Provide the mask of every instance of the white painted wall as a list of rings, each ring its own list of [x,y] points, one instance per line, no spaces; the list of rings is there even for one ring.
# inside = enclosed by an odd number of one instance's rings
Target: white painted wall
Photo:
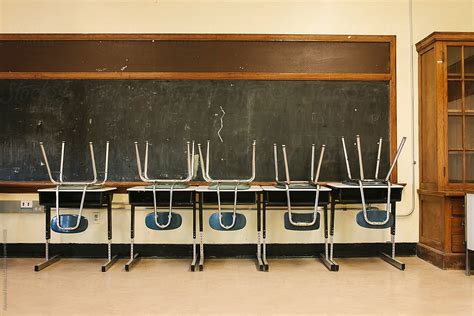
[[[120,0],[0,0],[0,32],[7,33],[270,33],[305,34],[384,34],[397,36],[397,95],[398,137],[409,136],[408,142],[399,161],[399,181],[408,183],[404,193],[403,202],[399,204],[399,214],[408,214],[412,204],[411,147],[414,141],[416,160],[418,148],[418,130],[415,126],[415,139],[411,139],[411,114],[410,53],[414,54],[415,101],[417,98],[417,58],[415,48],[410,48],[409,0],[329,0],[301,1],[283,0],[279,1],[221,0],[174,1],[170,0]],[[474,31],[474,6],[472,0],[413,0],[413,37],[415,43],[433,31]],[[41,242],[43,238],[43,217],[38,214],[0,214],[0,226],[9,230],[9,242]],[[362,229],[355,224],[355,212],[337,213],[336,222],[336,242],[378,242],[388,238],[388,232]],[[138,211],[136,243],[183,243],[191,241],[190,215],[184,217],[184,229],[174,232],[155,232],[147,230],[143,225],[144,211]],[[284,231],[282,221],[282,213],[271,213],[268,222],[268,242],[322,242],[322,231],[311,233],[299,233]],[[114,226],[114,242],[127,242],[129,221],[125,195],[117,195],[115,199]],[[249,220],[249,227],[238,233],[217,233],[206,229],[206,242],[222,242],[243,243],[256,241],[254,221]],[[102,242],[106,241],[105,228],[105,213],[102,213],[102,224],[90,224],[90,229],[81,235],[73,236],[63,236],[53,235],[53,242]],[[398,218],[398,241],[418,242],[418,208],[411,216]],[[35,195],[14,195],[0,194],[0,200],[35,198]],[[419,119],[415,110],[415,123]]]

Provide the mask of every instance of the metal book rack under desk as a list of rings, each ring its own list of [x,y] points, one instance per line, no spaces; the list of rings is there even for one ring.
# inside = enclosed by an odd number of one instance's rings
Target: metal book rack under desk
[[[50,256],[49,251],[49,244],[51,236],[51,208],[56,208],[56,193],[58,193],[59,203],[59,207],[68,208],[79,208],[83,201],[83,208],[94,209],[103,208],[107,208],[107,227],[108,249],[108,260],[101,268],[102,272],[107,271],[113,264],[117,260],[117,256],[112,257],[111,251],[112,231],[112,204],[113,192],[117,189],[112,187],[92,188],[87,188],[83,197],[84,189],[80,188],[59,188],[52,188],[42,189],[38,190],[39,196],[39,201],[40,205],[44,206],[45,212],[45,261],[35,266],[35,271],[39,271],[47,267],[61,259],[59,255]]]
[[[261,255],[261,243],[260,239],[261,219],[261,196],[262,188],[259,186],[251,186],[245,189],[239,189],[236,200],[235,199],[235,189],[220,189],[220,203],[223,205],[234,205],[234,201],[238,205],[256,205],[257,229],[257,259],[260,272],[265,270]],[[218,200],[217,189],[209,186],[200,186],[195,190],[199,197],[198,201],[199,209],[199,232],[200,236],[199,255],[199,270],[202,271],[204,267],[204,254],[203,231],[203,210],[206,205],[218,205]]]
[[[391,254],[384,253],[380,254],[382,259],[392,265],[401,270],[405,270],[405,264],[399,261],[395,257],[395,253],[396,219],[396,203],[401,201],[402,193],[404,186],[397,184],[391,184],[390,205],[391,215],[393,216],[393,220],[388,227],[379,227],[375,226],[371,228],[390,228],[391,240]],[[361,197],[360,186],[337,182],[331,182],[326,184],[331,190],[331,214],[334,214],[337,204],[362,204]],[[373,185],[364,187],[365,204],[383,204],[387,203],[388,185]],[[334,229],[334,217],[333,215],[331,224]],[[381,213],[385,213],[385,211],[377,211]]]
[[[324,219],[325,253],[320,255],[320,258],[324,265],[331,271],[339,271],[339,265],[332,259],[333,249],[334,221],[328,222],[328,205],[330,202],[330,195],[331,189],[320,185],[319,192],[318,207],[323,207]],[[280,210],[288,206],[287,195],[287,190],[284,188],[280,188],[273,186],[262,186],[263,192],[263,226],[262,231],[263,235],[262,254],[262,260],[267,271],[268,269],[268,263],[266,257],[266,212],[269,207],[275,210]],[[315,195],[317,190],[315,186],[314,188],[295,188],[289,189],[291,196],[291,205],[294,207],[302,207],[306,208],[315,206]],[[300,231],[313,230],[319,228],[319,224],[317,228],[311,227],[306,228],[305,226],[301,227]],[[310,213],[299,213],[296,209],[294,215],[313,215]],[[331,211],[331,219],[334,219],[333,208]],[[329,233],[331,236],[330,243],[328,240]]]
[[[139,261],[139,253],[134,252],[135,224],[135,207],[149,207],[153,208],[155,205],[153,190],[150,186],[137,186],[128,189],[129,204],[131,205],[131,217],[130,236],[131,240],[130,245],[130,260],[126,263],[125,268],[126,271],[130,271],[133,266]],[[193,186],[187,187],[172,188],[172,207],[176,207],[180,209],[191,209],[193,213],[193,256],[191,266],[191,271],[195,271],[196,263],[199,255],[197,251],[196,242],[196,198],[195,191],[197,187]],[[170,205],[170,187],[155,187],[156,201],[156,207],[168,208]],[[148,215],[154,215],[152,212]],[[178,228],[176,226],[170,229]],[[163,228],[165,231],[167,228]]]

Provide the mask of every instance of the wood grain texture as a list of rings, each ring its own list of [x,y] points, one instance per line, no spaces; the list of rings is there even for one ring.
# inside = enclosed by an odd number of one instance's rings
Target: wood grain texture
[[[368,74],[346,73],[281,73],[227,72],[132,72],[33,72],[0,72],[0,80],[17,79],[31,79],[35,80],[48,79],[70,79],[113,80],[122,80],[126,79],[135,80],[258,80],[262,81],[269,80],[290,80],[294,81],[315,80],[333,80],[368,81],[387,81],[391,80],[392,76],[388,74]]]
[[[435,32],[417,44],[417,48],[419,55],[419,100],[420,188],[418,192],[420,197],[420,241],[418,247],[418,255],[423,258],[442,268],[461,268],[464,264],[463,246],[464,236],[464,198],[465,192],[474,188],[474,183],[455,183],[449,181],[448,136],[449,129],[448,118],[448,45],[465,45],[472,46],[474,42],[474,33],[441,33]],[[459,141],[462,145],[466,140],[464,135],[459,135]],[[463,161],[462,174],[466,174],[467,168]],[[462,67],[459,80],[464,79]],[[465,148],[455,145],[462,152]]]
[[[160,41],[150,40],[62,40],[0,41],[0,72],[96,72],[100,73],[115,72],[166,72],[187,73],[191,72],[286,73],[319,73],[390,74],[390,42],[284,41],[230,41],[222,39],[197,41],[183,40],[164,40]]]
[[[474,32],[433,32],[423,39],[416,44],[416,48],[418,52],[421,52],[422,50],[436,42],[465,42],[474,41]]]
[[[135,33],[117,34],[104,33],[88,34],[46,34],[36,33],[34,34],[0,34],[0,40],[50,40],[54,41],[61,40],[163,40],[177,40],[200,41],[216,40],[237,41],[313,41],[336,42],[390,42],[396,37],[392,35],[336,35],[314,34],[139,34]]]

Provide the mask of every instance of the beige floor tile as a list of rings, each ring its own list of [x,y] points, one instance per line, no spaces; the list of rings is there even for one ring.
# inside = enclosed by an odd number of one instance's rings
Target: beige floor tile
[[[339,259],[340,271],[332,274],[316,259],[270,259],[270,273],[257,272],[253,259],[210,259],[205,261],[205,272],[189,273],[189,260],[151,259],[142,259],[130,273],[124,272],[123,267],[126,260],[120,260],[106,273],[100,273],[100,266],[104,260],[80,259],[64,259],[40,272],[33,272],[33,266],[39,259],[8,259],[8,307],[6,315],[106,315],[197,314],[234,315],[257,314],[281,315],[304,314],[337,315],[474,315],[474,277],[466,277],[462,271],[443,271],[415,257],[403,258],[407,266],[406,271],[399,271],[377,258]]]

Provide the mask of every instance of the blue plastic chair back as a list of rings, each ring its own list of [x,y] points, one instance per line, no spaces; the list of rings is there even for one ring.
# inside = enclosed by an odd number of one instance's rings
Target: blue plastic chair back
[[[393,215],[389,212],[389,219],[387,223],[383,225],[373,225],[366,222],[364,216],[363,211],[361,211],[357,213],[356,217],[356,221],[358,225],[365,228],[376,229],[383,229],[391,227],[393,225],[394,221]],[[385,221],[387,215],[386,211],[374,210],[367,210],[367,216],[370,221],[375,222],[381,222]]]
[[[74,233],[80,233],[84,231],[88,228],[88,219],[83,216],[81,216],[80,224],[77,229],[73,230],[64,230],[59,227],[57,222],[57,218],[58,217],[54,216],[51,221],[51,228],[54,232],[59,233],[71,234]],[[78,215],[66,214],[62,214],[64,215],[60,215],[60,221],[61,227],[66,228],[71,228],[76,226]]]
[[[246,218],[243,214],[237,213],[236,214],[236,218],[235,225],[231,228],[227,229],[223,228],[220,224],[219,217],[219,213],[214,213],[210,216],[209,221],[209,226],[215,230],[222,231],[234,231],[243,229],[246,225]],[[233,212],[222,212],[222,223],[226,226],[228,226],[232,224],[233,218]]]
[[[314,224],[310,226],[296,226],[292,224],[291,223],[289,219],[289,213],[285,211],[284,218],[284,225],[285,229],[289,230],[298,231],[310,231],[319,229],[320,225],[320,215],[321,214],[317,213],[316,218],[316,220]],[[308,223],[313,221],[313,213],[296,213],[292,212],[292,216],[293,222],[306,222]]]
[[[145,223],[148,228],[154,230],[173,230],[179,228],[182,224],[182,218],[180,214],[172,212],[172,218],[170,224],[170,225],[165,228],[161,228],[155,224],[155,214],[156,213],[152,212],[148,214],[147,215],[145,219]],[[168,216],[169,212],[157,212],[158,214],[158,222],[160,225],[164,225],[168,223]]]

